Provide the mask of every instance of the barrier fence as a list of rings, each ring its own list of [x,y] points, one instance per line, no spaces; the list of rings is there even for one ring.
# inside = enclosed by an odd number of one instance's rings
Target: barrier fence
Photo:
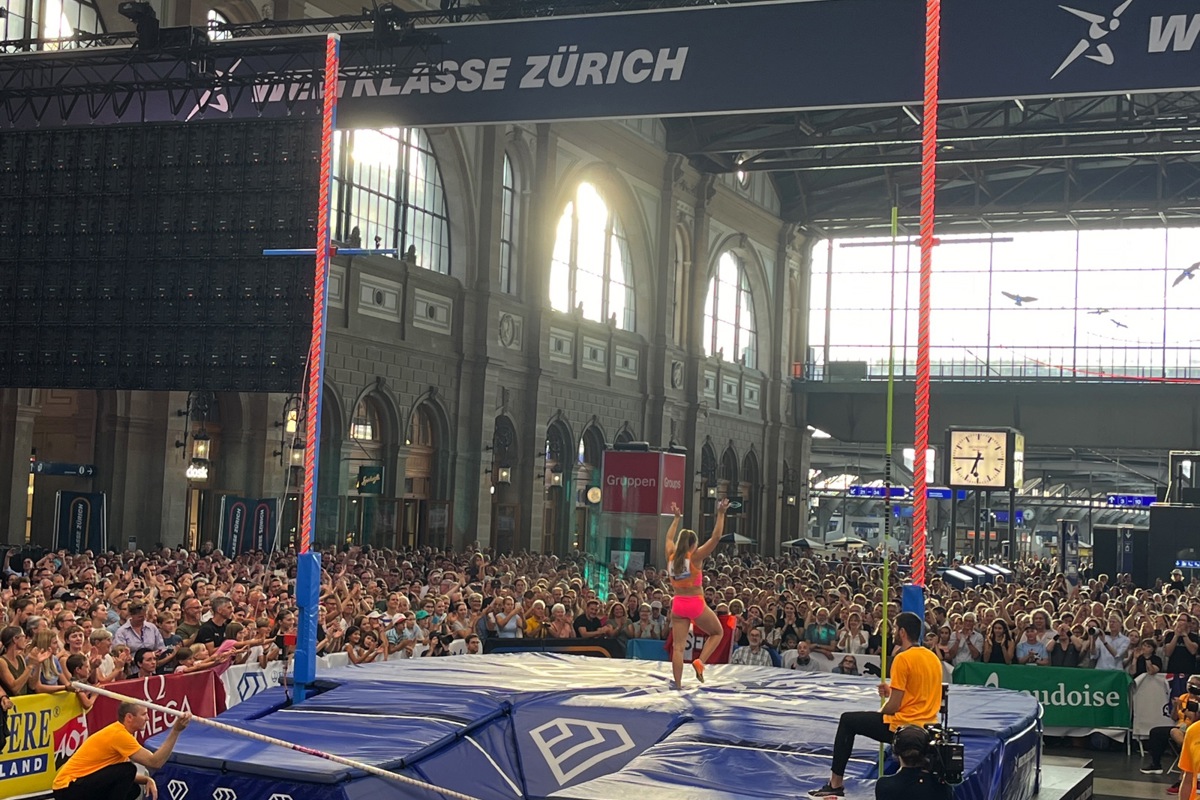
[[[1130,729],[1131,725],[1131,677],[1123,671],[1017,665],[1004,665],[977,663],[964,663],[956,666],[953,673],[953,683],[991,686],[1029,693],[1039,700],[1043,708],[1043,724],[1045,728],[1089,729],[1108,728]]]

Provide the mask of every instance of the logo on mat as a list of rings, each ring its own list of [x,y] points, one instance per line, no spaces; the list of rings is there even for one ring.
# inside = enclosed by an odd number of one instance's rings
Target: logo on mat
[[[188,787],[185,782],[173,779],[168,782],[167,788],[170,800],[184,800],[188,793]]]
[[[561,787],[587,770],[603,761],[632,749],[634,744],[625,727],[619,724],[600,723],[587,720],[559,718],[542,725],[529,732],[534,742]]]
[[[1055,78],[1065,69],[1081,57],[1089,59],[1106,66],[1114,65],[1115,57],[1110,44],[1101,40],[1120,27],[1119,17],[1131,4],[1134,0],[1125,0],[1111,12],[1111,17],[1061,5],[1061,9],[1089,23],[1086,35],[1082,37],[1058,67],[1051,77]]]
[[[213,800],[237,800],[237,794],[233,789],[221,787],[214,790],[213,795]]]
[[[269,800],[294,800],[290,794],[281,794],[277,793],[270,796]]]

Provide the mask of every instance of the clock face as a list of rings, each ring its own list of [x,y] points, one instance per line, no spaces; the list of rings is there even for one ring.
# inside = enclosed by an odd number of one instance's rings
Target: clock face
[[[1008,456],[1007,445],[1007,434],[1003,432],[971,431],[952,431],[950,439],[949,462],[952,485],[991,488],[1005,488]]]
[[[589,503],[595,504],[599,503],[602,497],[602,490],[598,487],[595,486],[587,488],[586,497]]]

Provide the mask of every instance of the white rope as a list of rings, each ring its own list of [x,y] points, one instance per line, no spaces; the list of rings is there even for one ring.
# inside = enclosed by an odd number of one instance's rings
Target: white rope
[[[387,780],[418,787],[457,800],[480,800],[474,797],[418,780],[368,764],[310,748],[255,732],[241,729],[209,719],[193,717],[194,722],[214,728],[218,730],[341,764]],[[77,681],[72,683],[75,688],[123,702],[130,702],[177,718],[187,712],[158,705]]]

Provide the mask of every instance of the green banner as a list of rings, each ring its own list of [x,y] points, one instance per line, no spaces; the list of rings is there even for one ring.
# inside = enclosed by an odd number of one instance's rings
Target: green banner
[[[1130,676],[1123,671],[1017,665],[1013,666],[981,663],[962,663],[953,670],[953,683],[983,685],[1030,693],[1042,704],[1044,711],[1043,726],[1047,728],[1129,728],[1131,723],[1129,695]]]

